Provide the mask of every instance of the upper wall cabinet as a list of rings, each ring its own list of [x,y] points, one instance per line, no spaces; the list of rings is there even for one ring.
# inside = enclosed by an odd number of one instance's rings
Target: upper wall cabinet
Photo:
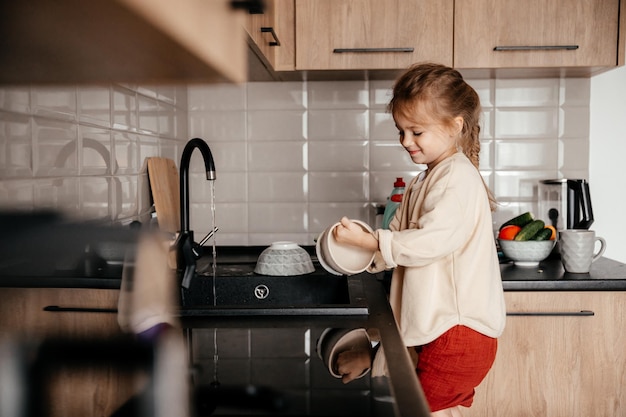
[[[482,68],[556,68],[587,67],[591,74],[595,69],[613,67],[623,64],[623,34],[619,41],[620,0],[455,0],[454,37],[454,66],[461,69]]]
[[[453,34],[453,0],[295,0],[296,62],[296,70],[369,70],[402,69],[418,61],[433,61],[452,66]]]
[[[248,14],[245,26],[251,40],[251,44],[258,56],[267,62],[263,63],[270,66],[271,70],[278,71],[293,71],[295,67],[295,41],[294,10],[294,0],[266,0],[263,13]]]
[[[31,0],[27,1],[1,1],[0,7],[0,84],[135,82],[244,82],[247,76],[247,55],[246,36],[243,27],[245,16],[244,10],[233,10],[230,0],[57,0]]]

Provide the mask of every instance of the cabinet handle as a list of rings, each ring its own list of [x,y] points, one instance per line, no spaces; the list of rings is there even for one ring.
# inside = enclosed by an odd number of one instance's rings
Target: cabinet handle
[[[414,52],[414,48],[410,47],[390,47],[388,48],[337,48],[333,49],[333,53],[378,53],[382,52],[401,53],[410,53]]]
[[[495,51],[533,51],[537,50],[539,51],[562,50],[575,50],[580,47],[577,45],[540,45],[538,46],[497,46],[492,49]]]
[[[232,9],[240,9],[247,10],[249,14],[264,14],[264,0],[231,0],[230,4]]]
[[[573,316],[578,317],[593,316],[596,314],[592,311],[588,310],[582,310],[578,312],[507,312],[506,315],[509,316],[543,316],[547,317],[566,316]]]
[[[279,46],[281,45],[273,27],[261,27],[261,32],[264,33],[271,33],[272,37],[273,37],[274,41],[269,42],[270,47],[271,46]]]
[[[44,306],[43,310],[49,312],[73,312],[96,313],[116,313],[119,311],[114,308],[106,308],[84,307],[62,307],[54,305]]]

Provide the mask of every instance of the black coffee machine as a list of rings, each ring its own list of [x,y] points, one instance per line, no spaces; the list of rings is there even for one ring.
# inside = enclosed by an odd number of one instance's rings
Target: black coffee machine
[[[570,229],[589,229],[594,220],[588,181],[585,179],[552,179],[539,181],[538,195],[538,208],[539,212],[537,218],[543,220],[548,224],[553,225],[557,230]]]

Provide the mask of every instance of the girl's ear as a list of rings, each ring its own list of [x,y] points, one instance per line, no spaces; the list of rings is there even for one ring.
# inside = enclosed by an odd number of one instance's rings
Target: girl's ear
[[[459,116],[458,116],[453,119],[453,135],[455,136],[459,135],[462,131],[464,123],[464,121],[463,117]]]

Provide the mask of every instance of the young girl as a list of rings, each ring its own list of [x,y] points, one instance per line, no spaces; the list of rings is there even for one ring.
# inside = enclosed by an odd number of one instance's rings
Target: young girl
[[[427,169],[409,183],[389,230],[378,229],[371,235],[344,217],[334,232],[337,241],[377,251],[370,273],[394,268],[390,292],[390,303],[406,346],[418,353],[416,371],[433,416],[461,416],[460,406],[468,407],[472,404],[475,388],[485,377],[495,358],[497,343],[505,325],[505,307],[491,214],[496,204],[478,170],[480,101],[476,93],[455,69],[435,64],[420,64],[412,67],[396,81],[389,108],[399,132],[399,140],[415,164],[426,164]]]

